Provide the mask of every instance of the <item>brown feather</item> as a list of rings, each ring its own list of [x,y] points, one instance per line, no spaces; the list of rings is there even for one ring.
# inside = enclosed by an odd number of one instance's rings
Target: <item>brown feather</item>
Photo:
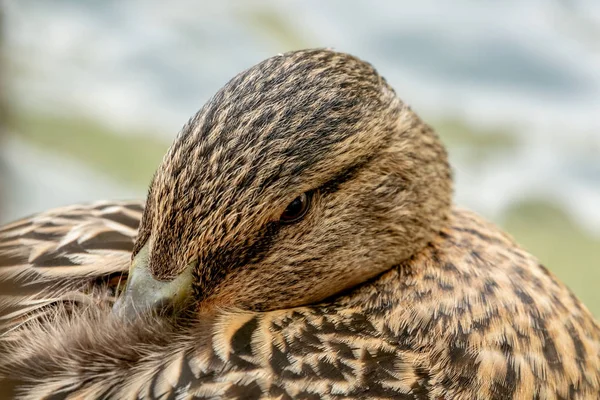
[[[101,204],[50,211],[0,229],[0,286],[0,319],[2,326],[0,377],[21,399],[60,398],[256,398],[545,399],[597,399],[600,392],[600,327],[582,303],[537,260],[496,227],[472,213],[451,206],[452,181],[446,153],[434,132],[411,111],[369,64],[348,55],[327,50],[310,50],[289,53],[269,59],[235,77],[184,127],[156,173],[142,214],[140,203]],[[157,312],[126,322],[110,311],[122,275],[126,280],[127,259],[148,244],[150,269],[157,279],[171,280],[193,264],[195,289],[189,308],[179,313]],[[311,194],[311,207],[302,221],[283,225],[277,219],[295,197],[306,192]],[[138,220],[141,228],[133,246]]]
[[[56,303],[75,304],[93,301],[81,294],[95,293],[101,287],[110,288],[113,297],[117,286],[122,285],[119,281],[122,273],[128,269],[130,256],[143,208],[143,202],[99,202],[94,204],[71,206],[53,210],[0,227],[0,335],[19,324],[40,316]]]

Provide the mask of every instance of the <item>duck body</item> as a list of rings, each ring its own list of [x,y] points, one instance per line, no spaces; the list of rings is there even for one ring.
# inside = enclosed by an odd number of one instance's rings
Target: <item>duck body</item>
[[[268,59],[232,78],[183,128],[156,171],[145,202],[104,202],[52,210],[0,227],[0,394],[21,399],[307,399],[376,398],[452,400],[470,399],[596,399],[600,397],[600,327],[582,303],[562,283],[505,234],[476,215],[452,206],[452,176],[445,149],[434,132],[398,96],[370,64],[344,53],[318,49],[291,52]]]
[[[47,299],[46,306],[37,308],[39,320],[6,335],[5,351],[29,344],[22,354],[8,354],[3,371],[24,399],[78,396],[85,398],[373,398],[440,399],[597,399],[600,379],[600,329],[584,305],[544,267],[497,228],[469,211],[454,209],[449,225],[418,255],[349,292],[317,305],[265,312],[224,311],[180,328],[165,323],[144,331],[133,324],[117,331],[109,311],[115,296],[106,278],[127,270],[127,263],[117,261],[133,247],[135,219],[142,204],[103,203],[99,205],[52,212],[47,215],[64,214],[63,226],[54,224],[56,235],[47,233],[50,226],[18,224],[2,233],[6,249],[17,240],[36,244],[29,248],[19,246],[21,254],[13,253],[16,258],[30,257],[35,249],[48,249],[36,264],[29,265],[28,279],[47,282],[48,289],[96,299],[97,309],[74,320],[72,314],[55,314],[76,300],[83,310],[91,304],[73,295],[56,303],[37,288],[38,298],[27,297],[31,305]],[[63,252],[48,245],[72,229],[81,230],[78,252],[69,252],[70,267],[59,266]],[[114,257],[113,268],[82,275],[79,281],[65,279],[65,273],[74,278],[86,253],[85,264]],[[119,250],[102,250],[90,237],[110,233]],[[69,326],[58,324],[48,327],[48,314],[71,321]],[[15,325],[31,309],[13,309]],[[144,344],[132,350],[131,337]],[[14,285],[18,287],[23,279],[15,277]],[[56,285],[55,279],[63,283],[64,289]]]

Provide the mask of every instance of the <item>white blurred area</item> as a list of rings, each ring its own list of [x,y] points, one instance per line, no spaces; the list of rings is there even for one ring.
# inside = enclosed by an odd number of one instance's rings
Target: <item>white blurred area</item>
[[[427,119],[453,118],[481,128],[509,128],[517,143],[512,151],[499,150],[472,162],[477,147],[451,149],[457,184],[457,202],[498,221],[510,205],[525,198],[540,198],[557,203],[587,231],[600,237],[600,1],[508,0],[495,2],[470,0],[432,1],[305,0],[301,1],[223,1],[217,2],[145,0],[86,2],[75,0],[8,0],[3,3],[5,14],[5,53],[9,71],[9,103],[20,110],[90,117],[119,128],[119,132],[148,132],[170,142],[182,125],[217,89],[238,72],[273,54],[304,47],[331,47],[352,53],[374,64],[407,103]],[[142,197],[145,190],[117,181],[77,161],[43,151],[14,135],[6,143],[1,154],[9,173],[5,207],[0,219],[5,221],[54,206],[99,199]]]
[[[136,190],[115,182],[108,177],[81,163],[26,144],[27,143],[10,137],[4,141],[2,149],[2,156],[5,169],[10,172],[3,177],[2,186],[7,188],[3,210],[2,220],[9,221],[13,220],[15,216],[24,216],[53,207],[71,204],[82,203],[106,199],[130,199],[143,198],[144,192],[140,190]]]

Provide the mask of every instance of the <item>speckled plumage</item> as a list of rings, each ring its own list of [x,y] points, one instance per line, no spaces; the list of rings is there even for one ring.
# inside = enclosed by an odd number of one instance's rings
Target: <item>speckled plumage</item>
[[[235,77],[186,126],[157,170],[142,217],[143,203],[101,203],[52,211],[0,228],[0,321],[3,386],[26,398],[242,398],[560,399],[596,399],[600,392],[600,328],[589,312],[564,285],[504,233],[471,212],[450,207],[451,179],[444,149],[433,132],[404,105],[371,66],[344,53],[318,50],[289,53],[266,61]],[[149,313],[127,321],[110,311],[133,258],[145,247],[150,248],[147,267],[156,278],[168,281],[193,267],[193,293],[184,311]],[[276,220],[288,203],[301,192],[311,192],[312,204],[305,218],[296,224],[282,224]]]

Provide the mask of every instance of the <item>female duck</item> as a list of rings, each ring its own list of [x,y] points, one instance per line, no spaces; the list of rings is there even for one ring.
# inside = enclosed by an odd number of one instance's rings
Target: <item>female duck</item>
[[[51,212],[4,227],[0,235],[0,281],[17,288],[0,298],[5,331],[2,369],[6,385],[27,400],[55,395],[61,398],[343,398],[464,399],[597,398],[600,388],[600,328],[588,311],[563,284],[503,233],[474,214],[451,207],[452,183],[446,153],[434,132],[397,98],[393,90],[370,65],[351,56],[327,50],[307,50],[273,57],[238,75],[222,89],[185,126],[161,164],[151,184],[135,244],[131,247],[138,216],[134,205],[98,205]],[[116,283],[121,275],[128,283],[111,311]],[[20,295],[34,280],[38,291]],[[132,250],[130,267],[122,256]]]

